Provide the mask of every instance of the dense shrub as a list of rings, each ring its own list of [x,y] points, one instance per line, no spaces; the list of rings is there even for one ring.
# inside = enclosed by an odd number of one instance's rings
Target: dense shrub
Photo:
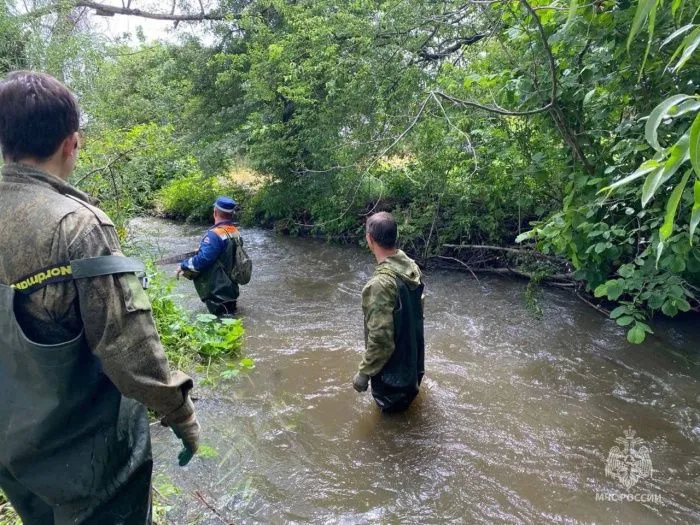
[[[252,192],[250,187],[228,177],[205,177],[200,174],[195,174],[173,180],[157,192],[154,200],[156,212],[168,218],[197,222],[206,222],[211,218],[212,210],[212,204],[218,195],[228,195],[235,199],[241,208],[245,209],[250,199]]]

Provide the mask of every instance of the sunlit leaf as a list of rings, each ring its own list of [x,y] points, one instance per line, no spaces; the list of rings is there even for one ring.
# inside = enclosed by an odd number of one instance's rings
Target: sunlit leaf
[[[659,261],[662,254],[664,250],[664,246],[665,246],[663,241],[659,241],[656,246],[656,250],[657,254],[655,263],[657,268],[658,268]]]
[[[657,0],[639,0],[638,4],[628,38],[627,43],[627,48],[628,52],[632,42],[641,29],[648,17],[650,13],[657,5]]]
[[[700,177],[700,112],[696,117],[689,131],[689,150],[690,160],[697,177]]]
[[[517,236],[515,240],[515,243],[520,243],[524,241],[535,237],[536,235],[536,231],[534,230],[529,230],[531,231],[524,232]]]
[[[662,169],[659,169],[649,174],[646,179],[642,189],[642,206],[645,207],[654,196],[657,190],[676,173],[683,163],[688,160],[689,156],[688,145],[689,147],[689,136],[686,134],[671,148],[669,157],[664,164]]]
[[[628,331],[627,336],[628,341],[633,344],[638,344],[642,343],[645,339],[646,333],[643,327],[639,326],[641,323],[637,323]]]
[[[658,127],[666,116],[671,108],[679,104],[679,103],[693,97],[683,94],[679,94],[668,98],[655,107],[653,111],[651,112],[645,125],[645,135],[646,139],[653,148],[658,151],[662,151],[662,147],[658,141]]]
[[[671,6],[671,8],[672,16],[675,17],[678,10],[684,3],[684,0],[673,0]]]
[[[672,34],[663,41],[660,47],[662,48],[679,36],[685,33],[696,26],[696,24],[690,23],[673,32]]]
[[[639,71],[638,78],[638,82],[640,81],[648,58],[652,43],[655,25],[656,15],[658,3],[655,3],[648,17],[648,37],[647,44],[645,48],[642,64]]]
[[[666,241],[671,236],[679,202],[688,180],[693,170],[687,170],[681,181],[674,189],[667,203],[664,222],[659,231],[661,241]]]
[[[697,227],[700,222],[700,181],[696,179],[694,186],[694,205],[693,205],[689,229],[690,243],[692,246],[694,233]]]
[[[674,72],[678,72],[685,64],[689,60],[693,53],[700,45],[700,28],[696,28],[691,34],[687,36],[682,45],[685,48],[681,56],[681,57],[676,65],[673,69]]]

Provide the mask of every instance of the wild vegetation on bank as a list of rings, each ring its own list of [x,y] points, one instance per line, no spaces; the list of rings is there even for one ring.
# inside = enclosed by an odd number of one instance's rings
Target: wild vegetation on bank
[[[697,4],[688,0],[551,1],[439,2],[228,1],[224,0],[212,20],[194,22],[198,36],[186,33],[169,43],[142,42],[137,46],[103,41],[87,22],[47,27],[45,21],[57,20],[52,1],[37,2],[47,8],[42,16],[24,16],[12,0],[0,8],[0,68],[26,66],[49,70],[65,79],[78,94],[86,113],[85,146],[75,184],[99,196],[117,219],[154,211],[182,219],[205,219],[213,195],[230,192],[243,204],[244,220],[294,234],[312,233],[347,240],[360,240],[364,216],[375,210],[390,210],[399,218],[403,246],[421,259],[447,262],[468,271],[515,271],[594,295],[616,307],[612,313],[634,343],[644,340],[652,315],[677,315],[700,307],[700,254],[697,227],[700,217],[700,98],[698,94],[700,31]],[[262,175],[253,185],[229,174],[245,169]]]

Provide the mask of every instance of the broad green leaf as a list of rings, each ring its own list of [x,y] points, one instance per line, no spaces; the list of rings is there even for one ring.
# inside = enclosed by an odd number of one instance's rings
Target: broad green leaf
[[[658,140],[658,127],[667,115],[670,109],[685,100],[693,97],[683,94],[679,94],[668,98],[655,107],[653,111],[651,112],[645,125],[645,136],[650,145],[657,151],[661,151],[663,149]]]
[[[675,300],[675,304],[679,311],[684,312],[688,312],[691,308],[691,306],[687,300],[683,298]]]
[[[654,333],[650,326],[643,322],[639,321],[635,324],[645,331],[645,333],[649,333],[652,334]]]
[[[568,27],[576,13],[578,6],[578,0],[570,0],[570,4],[569,9],[567,20],[564,27]]]
[[[686,268],[686,264],[684,259],[678,256],[674,256],[669,258],[668,268],[671,272],[676,273],[680,273],[684,272]]]
[[[692,172],[689,168],[686,172],[681,181],[674,189],[667,203],[664,222],[659,231],[661,241],[665,241],[672,235],[677,208],[688,180]]]
[[[612,319],[616,319],[624,314],[628,314],[629,312],[629,307],[626,305],[622,305],[615,308],[615,309],[611,311],[610,316]]]
[[[618,273],[621,277],[625,278],[629,278],[634,274],[635,268],[633,264],[626,264],[622,266],[618,269]]]
[[[689,131],[689,151],[691,163],[695,171],[697,177],[700,178],[700,112],[696,117]]]
[[[647,303],[650,309],[656,310],[660,308],[665,300],[665,296],[658,293],[653,293],[649,299]]]
[[[696,180],[694,184],[694,204],[692,210],[689,229],[690,243],[692,246],[694,233],[697,227],[700,222],[700,180]]]
[[[633,344],[639,344],[643,342],[646,336],[646,333],[643,327],[639,326],[640,323],[637,323],[628,331],[627,336],[628,341]]]
[[[696,28],[691,34],[687,36],[682,45],[684,48],[683,54],[676,65],[673,70],[674,72],[678,72],[685,64],[690,58],[693,53],[700,45],[700,28]]]
[[[638,4],[628,38],[627,43],[627,48],[628,52],[632,42],[641,29],[649,14],[657,5],[657,0],[639,0]]]
[[[520,243],[524,241],[535,237],[536,235],[536,231],[534,230],[529,230],[531,231],[524,232],[517,236],[515,240],[515,243]]]
[[[662,169],[659,169],[649,174],[646,179],[642,189],[642,206],[645,207],[654,196],[659,187],[672,177],[689,157],[689,135],[685,134],[679,140],[670,150],[670,155],[664,164]]]
[[[666,315],[670,317],[674,317],[678,312],[678,308],[676,305],[674,300],[668,300],[663,304],[662,308],[662,312]]]
[[[685,33],[696,26],[696,24],[690,23],[673,32],[672,34],[663,41],[660,47],[662,48],[679,36]]]
[[[621,317],[616,320],[616,323],[620,326],[627,326],[633,323],[635,319],[631,316],[627,315]]]
[[[617,280],[612,280],[608,281],[607,291],[607,295],[610,300],[615,301],[623,294],[624,290],[624,281],[619,279]]]

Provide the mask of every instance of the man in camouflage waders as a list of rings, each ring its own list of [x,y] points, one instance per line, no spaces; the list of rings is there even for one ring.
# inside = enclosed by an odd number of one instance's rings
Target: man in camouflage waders
[[[9,74],[0,84],[0,145],[5,163],[0,181],[0,486],[26,525],[110,524],[141,525],[151,522],[151,484],[152,462],[147,406],[155,410],[185,444],[180,463],[186,463],[198,447],[199,427],[189,395],[193,380],[181,372],[171,373],[154,325],[149,302],[137,276],[144,265],[122,255],[113,223],[86,195],[66,183],[75,165],[79,142],[79,112],[73,95],[50,75],[21,71]]]
[[[370,378],[374,400],[383,412],[399,412],[407,409],[418,393],[424,373],[423,287],[420,269],[403,251],[396,248],[397,226],[392,216],[384,211],[373,215],[368,219],[366,227],[366,240],[378,263],[373,276],[362,291],[362,302],[365,330],[365,352],[358,371],[353,380],[353,387],[359,392],[367,391]]]

